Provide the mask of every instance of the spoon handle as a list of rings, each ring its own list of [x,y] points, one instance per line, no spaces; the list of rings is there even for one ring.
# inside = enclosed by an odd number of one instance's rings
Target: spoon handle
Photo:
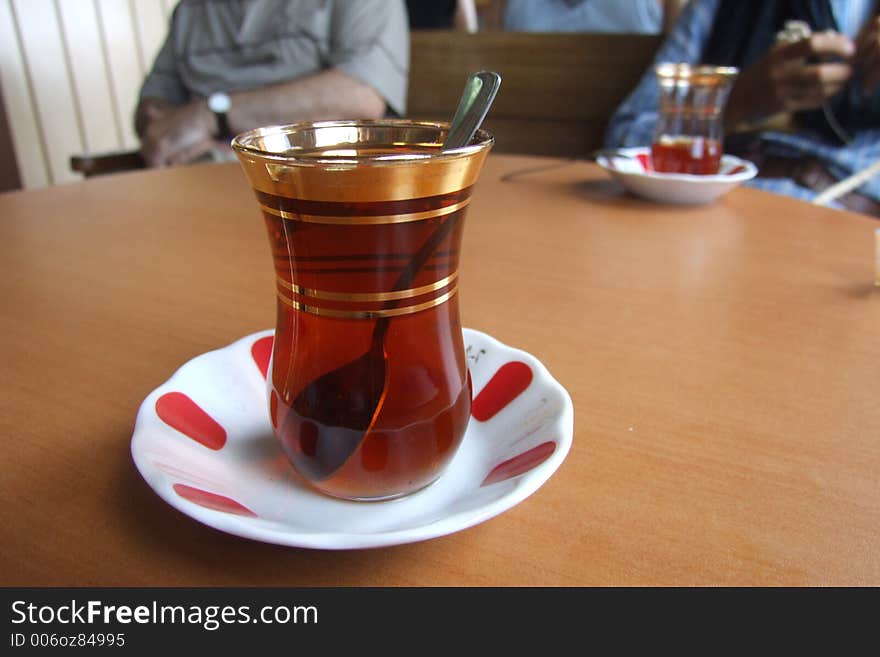
[[[469,143],[484,119],[500,87],[501,77],[497,72],[481,71],[471,75],[465,85],[461,99],[442,147],[443,151],[463,147]],[[443,220],[412,257],[393,287],[391,291],[399,291],[409,287],[422,267],[453,229],[458,220],[456,212]],[[373,339],[374,344],[383,341],[391,319],[382,316],[374,326]]]
[[[452,126],[448,132],[442,148],[444,151],[462,147],[468,145],[479,127],[482,123],[499,89],[502,77],[497,73],[489,71],[480,71],[472,75],[465,85],[461,99],[452,121]]]

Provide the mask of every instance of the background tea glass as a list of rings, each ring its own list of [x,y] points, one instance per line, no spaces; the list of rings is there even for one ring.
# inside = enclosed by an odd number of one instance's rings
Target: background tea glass
[[[659,114],[652,146],[652,167],[657,172],[709,175],[718,173],[723,149],[723,110],[738,71],[735,67],[693,66],[686,64],[664,63],[657,66],[655,70],[660,91]]]
[[[457,296],[459,256],[465,212],[480,170],[494,140],[482,129],[467,147],[440,152],[449,124],[391,120],[306,123],[257,129],[237,136],[232,143],[253,188],[267,228],[276,274],[277,314],[275,338],[268,381],[270,416],[278,439],[296,470],[316,489],[339,498],[364,500],[385,499],[411,493],[433,482],[452,459],[465,433],[472,396],[464,349]]]

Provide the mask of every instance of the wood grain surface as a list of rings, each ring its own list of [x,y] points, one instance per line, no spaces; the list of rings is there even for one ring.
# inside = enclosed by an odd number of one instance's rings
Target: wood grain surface
[[[451,536],[388,549],[324,552],[278,547],[229,536],[199,524],[166,505],[143,483],[130,458],[129,443],[139,403],[182,363],[274,323],[273,273],[262,220],[238,165],[207,165],[123,174],[66,186],[0,195],[0,543],[0,585],[880,585],[880,292],[873,284],[873,220],[747,189],[738,189],[714,205],[692,208],[659,206],[627,196],[593,164],[492,154],[473,197],[465,232],[460,291],[464,324],[537,355],[569,391],[575,404],[574,446],[559,471],[534,495],[499,517]],[[535,166],[547,168],[504,183],[501,175]]]

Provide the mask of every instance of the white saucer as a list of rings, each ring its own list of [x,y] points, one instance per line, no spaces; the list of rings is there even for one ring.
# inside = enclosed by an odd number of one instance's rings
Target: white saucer
[[[757,168],[752,162],[727,154],[722,155],[719,174],[713,175],[699,175],[655,172],[650,167],[650,147],[623,148],[612,151],[604,151],[597,157],[596,162],[624,185],[628,191],[647,199],[671,204],[694,205],[710,203],[745,181],[752,179],[757,175]]]
[[[432,486],[404,498],[382,502],[349,502],[327,497],[308,488],[290,466],[273,436],[267,408],[265,373],[274,332],[266,330],[190,360],[145,399],[138,413],[131,445],[133,460],[143,477],[162,499],[188,516],[223,532],[276,544],[323,549],[365,548],[413,542],[447,534],[478,524],[505,511],[535,492],[558,468],[570,449],[573,433],[573,405],[567,392],[534,356],[505,345],[479,331],[463,329],[474,393],[474,413],[482,419],[471,418],[462,445],[447,470]]]

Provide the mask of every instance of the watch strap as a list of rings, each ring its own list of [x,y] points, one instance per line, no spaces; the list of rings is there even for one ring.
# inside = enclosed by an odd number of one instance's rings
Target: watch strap
[[[226,113],[217,112],[213,112],[216,121],[217,135],[218,138],[225,139],[231,138],[231,132],[229,126],[227,115]]]

